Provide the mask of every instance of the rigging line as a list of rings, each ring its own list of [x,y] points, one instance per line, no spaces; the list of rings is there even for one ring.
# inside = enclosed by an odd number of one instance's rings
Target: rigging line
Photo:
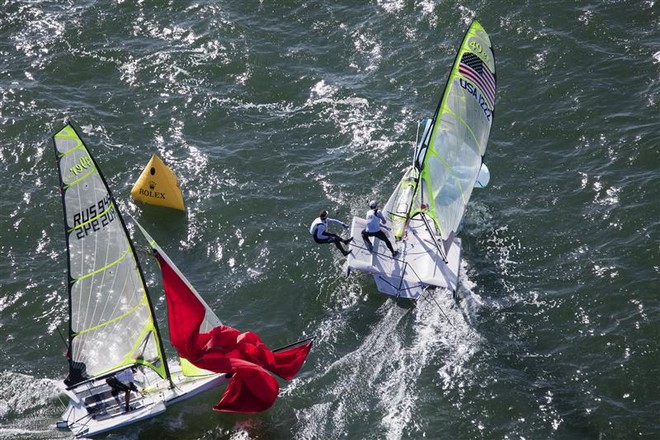
[[[414,267],[407,262],[403,259],[391,256],[382,252],[374,252],[373,250],[369,251],[369,249],[365,247],[354,244],[354,246],[360,249],[366,250],[372,254],[375,254],[382,257],[392,258],[394,260],[399,262],[403,262],[405,266],[402,272],[404,275],[400,278],[402,283],[407,269],[409,269],[418,281],[419,285],[423,285],[425,284],[415,270]],[[404,289],[399,289],[391,283],[381,276],[380,279],[387,283],[389,285],[398,290],[411,290],[417,286]]]
[[[402,276],[399,282],[399,286],[397,288],[397,294],[396,298],[398,299],[400,297],[402,288],[404,287],[404,277]],[[409,263],[408,262],[404,262],[404,267],[402,271],[403,275],[404,274],[406,273],[406,269],[409,265]]]
[[[434,243],[444,262],[446,264],[448,263],[447,256],[441,246],[438,242],[429,224],[425,214],[422,211],[421,216],[429,233],[432,238]]]
[[[430,302],[431,300],[432,299],[435,304],[438,308],[449,324],[455,331],[456,327],[449,317],[445,312],[438,302],[438,300],[436,300],[434,294],[433,296],[429,290],[427,290],[428,296],[423,298],[426,302]],[[431,299],[428,298],[430,295]]]
[[[370,250],[367,246],[358,244],[358,242],[354,240],[352,245],[359,249],[365,250],[369,252],[371,254],[373,254],[384,257],[389,257],[397,261],[402,261],[398,258],[394,257],[391,256],[391,254],[387,254],[383,252],[374,251],[373,248],[376,246],[372,244],[372,249]],[[400,250],[398,254],[401,254]]]
[[[441,312],[452,328],[456,330],[456,328],[453,323],[449,318],[440,305],[434,295],[430,295],[431,298]],[[431,301],[429,300],[427,299],[427,301]]]
[[[415,136],[416,141],[414,147],[415,151],[417,149],[417,145],[419,145],[418,139],[419,139],[420,124],[418,121],[417,127],[416,138]],[[413,167],[415,166],[416,156],[417,155],[413,154],[413,161],[412,165]]]
[[[61,331],[58,326],[57,328],[56,326],[57,331],[61,338],[63,343],[68,350],[68,344]]]
[[[68,403],[64,403],[64,401],[62,399],[62,393],[61,393],[59,394],[58,394],[57,398],[62,408],[66,409],[68,407]]]
[[[85,427],[90,423],[94,416],[94,415],[89,413],[81,417],[72,421],[70,424],[68,420],[65,420],[69,426],[71,426],[79,424],[84,428]],[[85,421],[83,420],[88,419]]]
[[[412,285],[409,287],[398,287],[396,286],[387,279],[380,275],[379,274],[379,279],[385,283],[393,288],[397,289],[397,291],[409,291],[415,288],[423,286],[425,285],[421,281],[416,285]],[[418,298],[419,297],[415,298],[410,297],[405,299],[417,300]],[[397,294],[397,298],[399,298],[401,294]],[[401,278],[401,281],[403,281],[403,278]],[[400,283],[400,286],[402,286],[402,283]]]
[[[273,352],[277,352],[285,350],[291,348],[295,346],[301,345],[309,341],[311,341],[315,340],[316,336],[312,336],[310,337],[304,338],[300,340],[281,347],[276,348],[271,350]]]
[[[388,211],[388,215],[393,217],[397,217],[403,219],[407,219],[407,215],[405,214],[397,213],[399,212]]]

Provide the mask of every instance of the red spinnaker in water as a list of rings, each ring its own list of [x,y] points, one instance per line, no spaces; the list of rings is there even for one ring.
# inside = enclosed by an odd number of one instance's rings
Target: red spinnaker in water
[[[270,408],[276,400],[279,390],[279,383],[270,373],[275,374],[287,380],[292,379],[304,363],[312,344],[311,340],[288,349],[274,352],[269,349],[256,334],[249,332],[242,333],[231,327],[221,325],[201,334],[200,328],[206,313],[205,306],[172,267],[155,251],[156,256],[161,268],[168,309],[168,318],[171,342],[181,356],[200,368],[219,373],[229,373],[233,375],[221,399],[214,409],[218,411],[249,413],[259,412]]]

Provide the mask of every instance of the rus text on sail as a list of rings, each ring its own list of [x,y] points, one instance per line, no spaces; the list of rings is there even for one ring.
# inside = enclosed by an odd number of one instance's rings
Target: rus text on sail
[[[115,208],[110,199],[109,194],[107,196],[76,214],[73,217],[73,228],[76,238],[80,239],[85,237],[91,233],[98,231],[107,226],[116,219]]]

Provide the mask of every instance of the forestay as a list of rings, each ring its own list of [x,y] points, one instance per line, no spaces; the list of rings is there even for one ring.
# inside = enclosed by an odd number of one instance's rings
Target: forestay
[[[204,309],[204,315],[199,328],[200,333],[205,333],[222,324],[220,319],[204,300],[194,287],[164,251],[156,242],[153,238],[136,219],[131,217],[132,220],[139,229],[155,253],[169,266],[172,271],[181,281],[181,283],[185,284],[191,293],[196,297],[198,306]],[[194,376],[211,374],[211,372],[197,367],[187,360],[183,358],[179,358],[179,362],[182,368],[182,372],[187,376]],[[181,316],[175,319],[182,319]]]

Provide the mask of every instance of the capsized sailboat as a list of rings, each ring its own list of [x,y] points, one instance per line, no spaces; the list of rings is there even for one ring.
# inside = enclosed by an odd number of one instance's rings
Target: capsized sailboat
[[[153,308],[135,250],[117,205],[98,166],[72,124],[68,124],[53,136],[58,166],[63,206],[68,265],[69,324],[67,357],[69,365],[69,373],[63,384],[69,403],[56,427],[70,430],[76,438],[91,437],[158,415],[170,404],[186,399],[228,381],[225,396],[231,389],[232,393],[218,410],[251,412],[268,408],[277,396],[277,383],[273,386],[264,404],[262,394],[245,392],[237,387],[242,386],[248,390],[261,382],[240,375],[234,363],[222,361],[221,353],[214,353],[221,362],[201,364],[194,351],[195,343],[203,341],[206,334],[225,327],[191,286],[187,291],[179,287],[190,285],[161,249],[150,239],[161,265],[167,297],[171,339],[189,344],[175,346],[181,357],[175,366],[168,363]],[[291,376],[301,368],[312,340],[304,340],[294,346],[278,351],[279,359]],[[117,392],[115,379],[131,375],[136,389]],[[182,294],[187,300],[186,307],[176,307],[176,301]],[[239,350],[237,362],[253,365]],[[267,356],[269,352],[259,347],[257,355]],[[223,333],[228,344],[231,335]],[[277,356],[271,354],[267,360],[271,361]],[[255,403],[251,398],[262,399]]]
[[[416,300],[424,290],[430,288],[443,288],[453,293],[457,290],[462,241],[457,236],[473,188],[486,186],[490,175],[483,161],[493,120],[496,91],[495,61],[489,36],[478,22],[473,21],[461,44],[449,75],[448,81],[433,118],[421,121],[412,165],[408,169],[383,208],[385,216],[399,252],[396,258],[383,251],[384,244],[377,239],[372,251],[358,237],[350,245],[351,252],[346,263],[347,274],[354,270],[372,273],[380,293]],[[365,226],[365,219],[354,217],[351,228],[352,236],[359,237]]]

